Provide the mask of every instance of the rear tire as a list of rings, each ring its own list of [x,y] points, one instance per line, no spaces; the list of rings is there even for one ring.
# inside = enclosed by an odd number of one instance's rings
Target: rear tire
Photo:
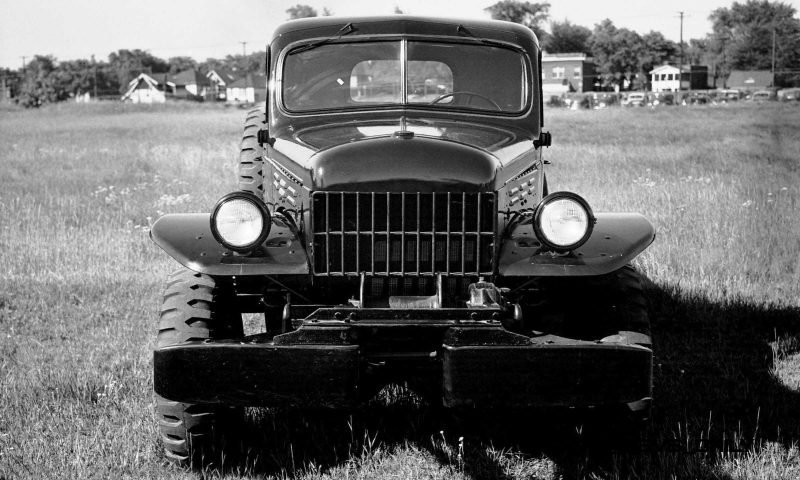
[[[212,277],[187,270],[181,270],[170,275],[165,291],[161,310],[157,343],[159,349],[195,340],[233,338],[242,336],[242,314],[229,310],[231,294],[225,292]],[[226,429],[242,411],[218,405],[195,404],[172,401],[156,394],[156,415],[165,455],[168,460],[183,467],[200,467],[214,465],[226,438]]]
[[[264,159],[265,153],[264,149],[258,142],[258,131],[266,127],[266,114],[261,108],[255,108],[247,113],[240,149],[238,169],[238,189],[252,193],[260,198],[264,198]],[[269,204],[271,200],[264,199]]]

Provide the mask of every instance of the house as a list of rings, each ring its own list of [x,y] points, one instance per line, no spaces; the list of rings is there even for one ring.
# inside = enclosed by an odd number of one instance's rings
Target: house
[[[142,73],[129,82],[127,91],[121,98],[122,101],[130,101],[134,103],[165,103],[168,94],[174,94],[176,86],[171,82],[166,74],[150,74]]]
[[[726,82],[726,88],[732,89],[752,91],[768,88],[774,86],[774,74],[769,71],[764,70],[760,71],[754,71],[732,70]]]
[[[661,92],[673,92],[683,90],[703,90],[708,89],[708,67],[701,65],[684,66],[682,70],[675,66],[666,64],[655,68],[649,72],[651,83],[651,90],[656,93]]]
[[[0,103],[10,103],[12,98],[12,92],[11,83],[6,76],[2,76],[4,77],[0,77]]]
[[[232,103],[254,103],[266,100],[267,82],[266,76],[261,74],[247,74],[246,76],[235,81],[228,86],[226,90],[226,101]]]
[[[203,99],[208,95],[211,85],[209,79],[198,71],[194,69],[189,69],[178,73],[171,77],[171,81],[175,86],[174,93],[175,97],[180,98]]]
[[[206,75],[210,85],[210,97],[216,100],[223,101],[226,99],[227,87],[236,81],[237,77],[231,72],[226,69],[219,68],[217,69],[210,70]]]
[[[564,53],[552,54],[544,53],[542,57],[542,88],[545,95],[552,95],[570,92],[582,92],[593,91],[595,82],[597,78],[596,69],[592,58],[582,53]]]

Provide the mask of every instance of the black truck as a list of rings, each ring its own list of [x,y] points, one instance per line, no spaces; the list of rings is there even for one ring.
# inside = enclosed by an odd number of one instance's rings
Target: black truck
[[[246,115],[238,171],[238,190],[222,197],[209,213],[163,215],[151,228],[152,240],[182,266],[166,281],[153,366],[157,416],[167,457],[186,466],[213,448],[213,431],[232,405],[346,409],[359,407],[387,384],[402,382],[436,406],[455,408],[615,407],[646,416],[652,396],[652,355],[648,316],[640,279],[629,263],[655,239],[654,227],[639,213],[594,213],[585,199],[572,192],[548,192],[543,151],[552,141],[544,126],[541,86],[541,50],[530,28],[500,21],[461,21],[397,15],[377,18],[317,18],[292,21],[278,28],[267,48],[267,100]],[[263,333],[243,335],[242,313],[264,314]]]

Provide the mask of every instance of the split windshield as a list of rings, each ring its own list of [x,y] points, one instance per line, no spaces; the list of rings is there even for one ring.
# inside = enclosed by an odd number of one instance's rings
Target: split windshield
[[[295,112],[387,106],[408,105],[439,109],[463,109],[490,112],[519,113],[526,109],[529,94],[525,62],[522,54],[509,48],[487,45],[394,40],[390,41],[357,42],[325,44],[309,49],[298,48],[286,55],[281,82],[283,103],[287,110]]]

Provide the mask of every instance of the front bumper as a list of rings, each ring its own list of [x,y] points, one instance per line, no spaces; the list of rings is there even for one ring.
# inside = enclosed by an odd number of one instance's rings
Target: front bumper
[[[154,354],[155,392],[166,398],[182,402],[252,405],[318,407],[352,407],[368,399],[382,380],[397,381],[407,380],[411,384],[428,384],[446,407],[499,407],[596,406],[641,403],[652,395],[652,350],[643,346],[620,343],[587,342],[547,335],[528,337],[508,332],[488,314],[472,315],[469,321],[447,318],[434,321],[417,321],[406,317],[403,324],[395,320],[403,315],[395,312],[385,318],[316,321],[302,324],[296,331],[276,337],[274,341],[261,341],[255,337],[246,342],[192,342],[156,350]],[[427,338],[421,351],[411,352],[403,345],[382,343],[382,334],[387,338],[408,337]]]

